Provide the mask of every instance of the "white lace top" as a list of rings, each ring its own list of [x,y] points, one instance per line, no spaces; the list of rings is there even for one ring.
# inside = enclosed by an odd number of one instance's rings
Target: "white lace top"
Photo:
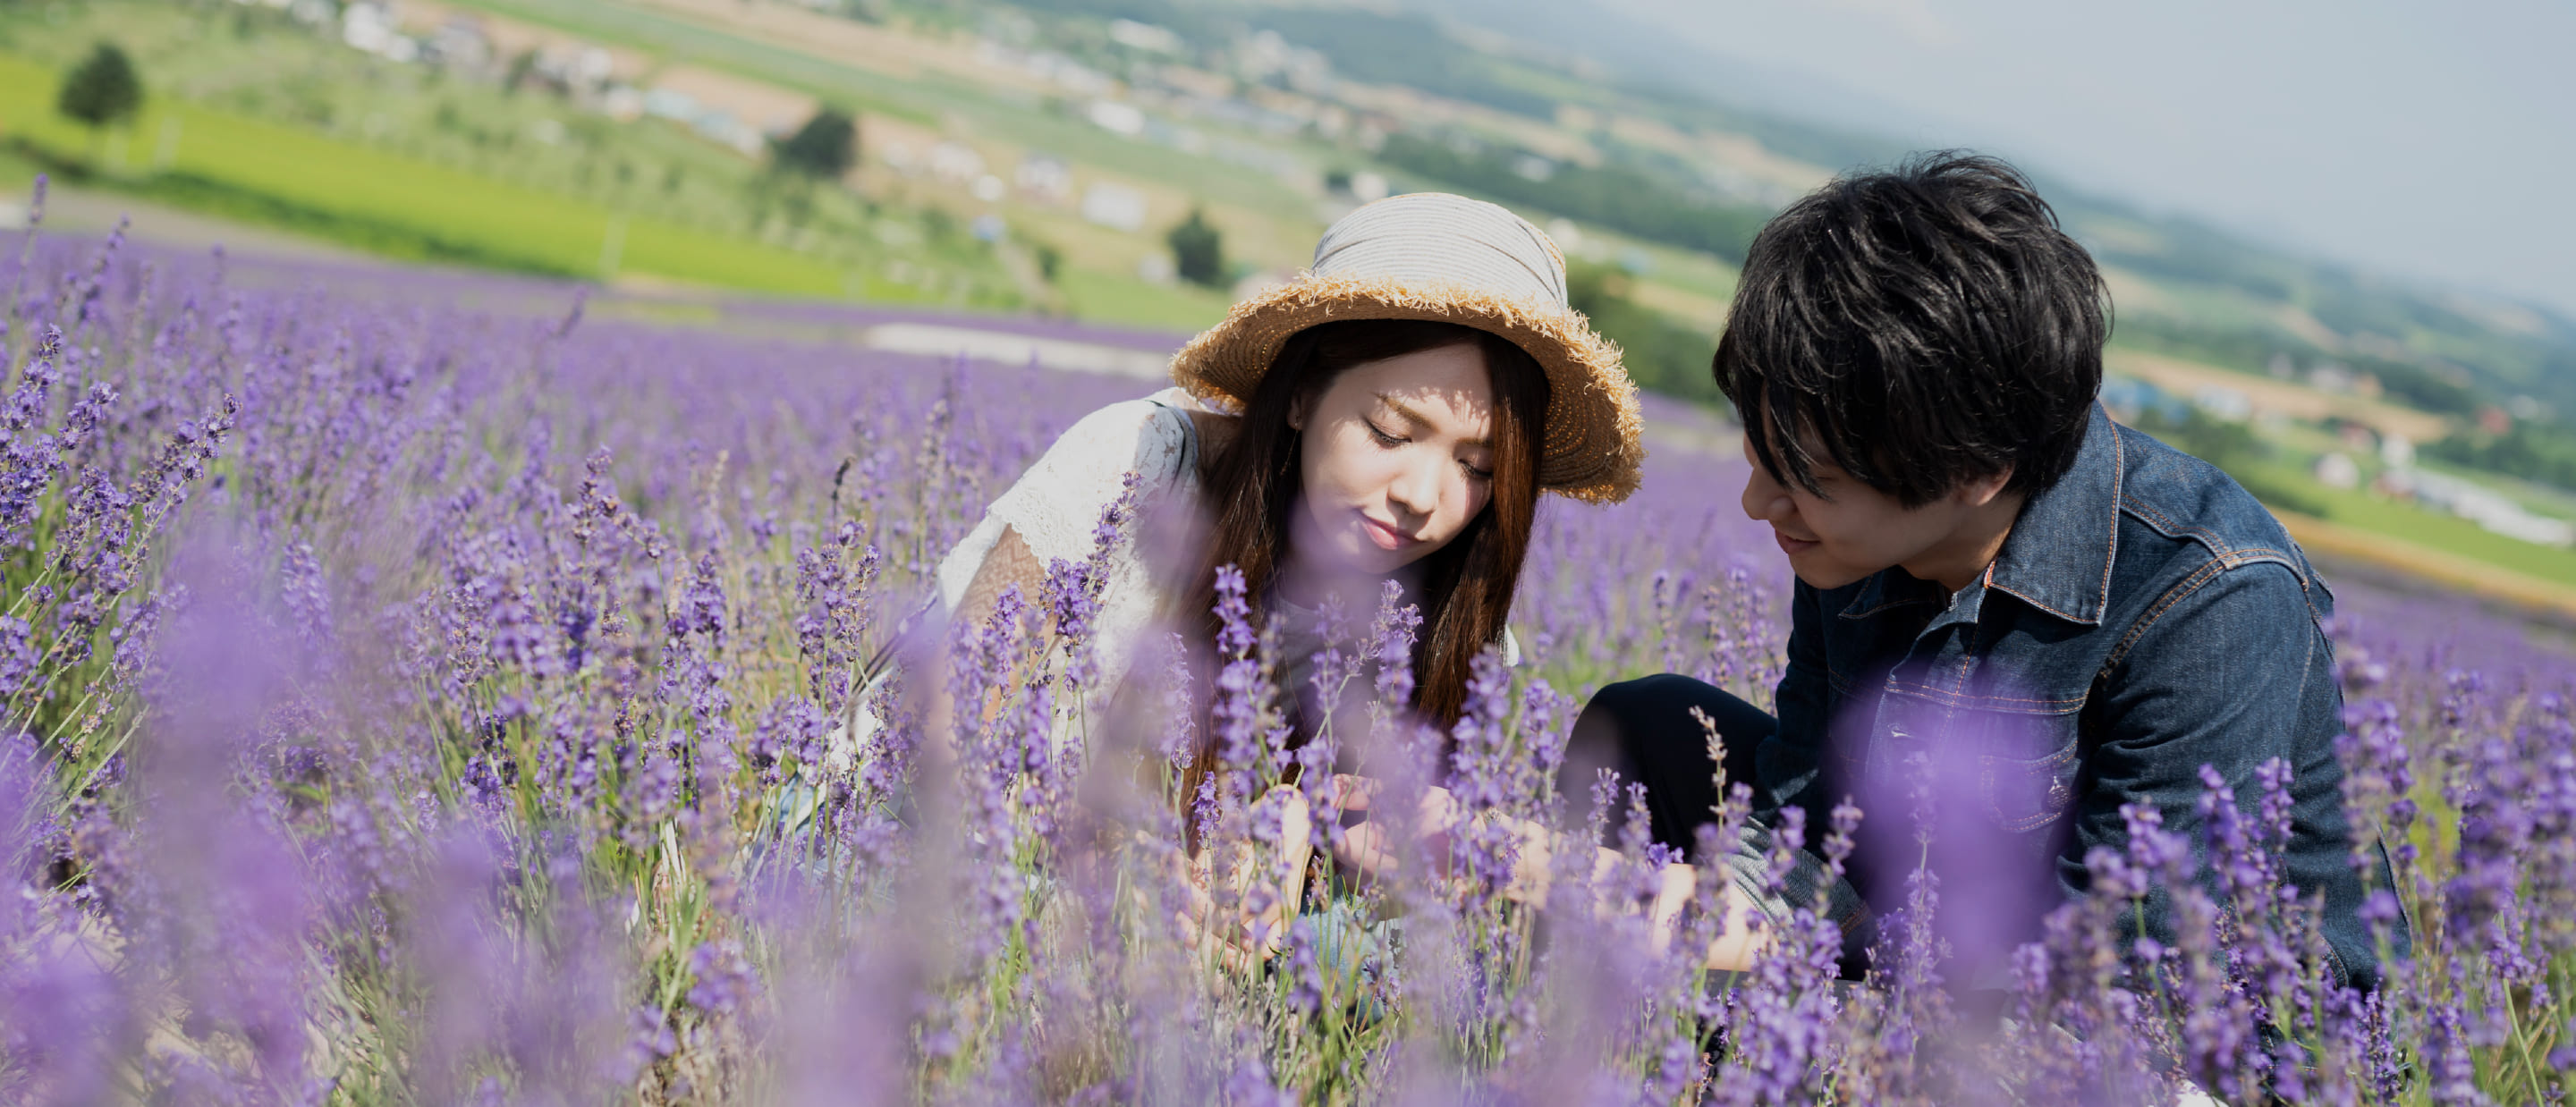
[[[1145,398],[1108,405],[1076,422],[991,506],[977,525],[943,558],[936,571],[937,603],[952,615],[1006,529],[1018,532],[1041,567],[1060,559],[1078,561],[1091,557],[1102,512],[1123,494],[1126,473],[1138,474],[1139,505],[1200,493],[1199,438],[1192,411],[1212,411],[1175,386]],[[1093,647],[1100,688],[1116,688],[1169,600],[1167,582],[1156,580],[1135,546],[1137,528],[1131,519],[1110,559],[1093,625]],[[1072,705],[1061,705],[1054,737],[1061,747],[1078,732],[1078,714]],[[1502,641],[1505,664],[1518,665],[1519,645],[1507,630]],[[856,738],[872,733],[876,722],[862,708],[854,721]],[[1306,658],[1286,659],[1288,671],[1300,672]]]
[[[1139,474],[1139,502],[1147,505],[1172,496],[1194,496],[1200,488],[1198,434],[1189,412],[1208,410],[1176,386],[1142,399],[1110,404],[1076,422],[989,509],[979,524],[944,557],[936,572],[940,605],[952,614],[1006,528],[1018,532],[1041,567],[1058,560],[1080,561],[1091,557],[1102,512],[1123,494],[1126,473]],[[1114,687],[1168,595],[1134,548],[1136,528],[1131,521],[1110,560],[1093,625],[1093,643],[1102,687]]]

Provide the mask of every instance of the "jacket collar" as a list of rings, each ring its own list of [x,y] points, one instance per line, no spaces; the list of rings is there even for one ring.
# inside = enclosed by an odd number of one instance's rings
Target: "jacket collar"
[[[1987,587],[2009,593],[2043,612],[2078,624],[2099,625],[2105,612],[2117,543],[2117,521],[2126,465],[2121,435],[2098,403],[2092,409],[2082,445],[2071,468],[2059,481],[2028,500],[1985,578]]]
[[[2102,407],[2094,405],[2074,466],[2057,482],[2030,499],[2024,506],[1998,555],[1978,584],[2007,593],[2052,616],[2083,625],[2099,625],[2105,612],[2116,545],[2118,507],[2126,463],[2119,434]],[[1943,603],[1945,596],[1939,585],[1915,579],[1898,567],[1875,573],[1857,586],[1853,600],[1838,613],[1844,618],[1863,619],[1890,608],[1918,603]]]

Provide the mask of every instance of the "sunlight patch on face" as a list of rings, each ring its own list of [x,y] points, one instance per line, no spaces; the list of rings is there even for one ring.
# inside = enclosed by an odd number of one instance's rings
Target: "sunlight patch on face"
[[[1482,350],[1462,343],[1351,366],[1313,400],[1302,430],[1301,469],[1304,509],[1299,516],[1298,550],[1332,561],[1342,570],[1386,574],[1440,550],[1465,530],[1490,499],[1493,458],[1494,397]]]

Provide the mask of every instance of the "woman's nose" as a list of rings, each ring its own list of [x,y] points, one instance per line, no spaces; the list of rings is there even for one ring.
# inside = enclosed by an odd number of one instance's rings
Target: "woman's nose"
[[[1392,505],[1415,516],[1429,516],[1436,510],[1440,497],[1441,468],[1438,463],[1426,462],[1405,465],[1399,470],[1387,492]]]

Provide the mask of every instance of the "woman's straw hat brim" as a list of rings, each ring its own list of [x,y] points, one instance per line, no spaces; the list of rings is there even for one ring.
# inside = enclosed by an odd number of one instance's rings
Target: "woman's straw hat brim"
[[[1224,321],[1195,338],[1174,357],[1172,379],[1196,398],[1242,410],[1289,336],[1327,322],[1376,319],[1441,321],[1497,334],[1529,352],[1552,384],[1537,475],[1540,488],[1591,503],[1622,501],[1639,486],[1643,451],[1637,395],[1614,344],[1596,334],[1582,315],[1562,305],[1436,279],[1311,274],[1238,304]]]

